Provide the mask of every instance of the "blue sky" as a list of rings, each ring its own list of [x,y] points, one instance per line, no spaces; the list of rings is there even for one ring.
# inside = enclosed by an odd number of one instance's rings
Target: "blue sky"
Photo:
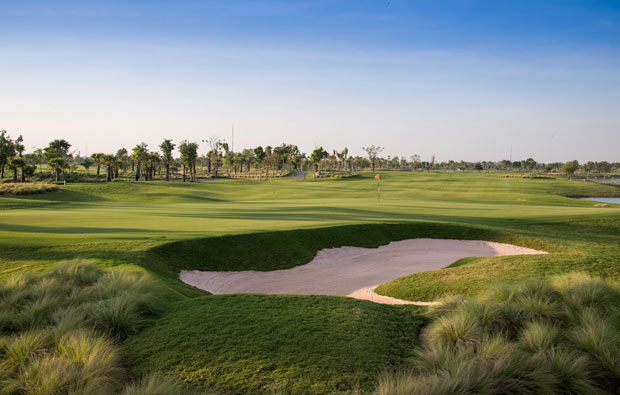
[[[0,129],[23,134],[29,146],[44,146],[51,138],[66,137],[80,152],[111,151],[143,141],[155,148],[163,138],[199,140],[216,134],[226,139],[234,122],[236,147],[251,147],[261,144],[297,143],[307,153],[319,144],[329,149],[347,147],[356,154],[367,144],[385,145],[385,155],[435,155],[441,160],[498,160],[508,157],[512,145],[514,160],[532,156],[540,161],[589,160],[618,160],[620,139],[620,2],[607,1],[331,1],[30,1],[0,2]]]

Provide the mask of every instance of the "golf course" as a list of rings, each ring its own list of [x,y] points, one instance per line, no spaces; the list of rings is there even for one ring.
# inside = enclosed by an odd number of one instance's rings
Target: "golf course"
[[[379,202],[374,173],[364,172],[353,178],[311,180],[293,177],[261,181],[236,179],[191,183],[153,181],[61,184],[58,191],[26,196],[0,196],[0,278],[4,281],[22,275],[44,276],[60,262],[80,260],[101,269],[149,278],[151,294],[157,294],[157,308],[143,317],[136,329],[119,338],[119,357],[131,380],[157,373],[183,384],[190,393],[299,393],[374,392],[383,373],[406,369],[420,344],[420,334],[433,317],[425,306],[379,304],[344,296],[243,294],[214,295],[180,281],[181,271],[271,271],[292,269],[307,264],[323,249],[346,247],[374,248],[409,239],[467,240],[503,243],[539,251],[547,254],[463,257],[441,269],[417,272],[378,285],[376,294],[408,301],[435,302],[449,295],[475,296],[495,285],[507,286],[572,273],[602,278],[614,285],[620,280],[620,206],[573,198],[579,196],[620,197],[619,185],[554,178],[505,177],[502,172],[428,172],[396,171],[381,173],[381,198]]]

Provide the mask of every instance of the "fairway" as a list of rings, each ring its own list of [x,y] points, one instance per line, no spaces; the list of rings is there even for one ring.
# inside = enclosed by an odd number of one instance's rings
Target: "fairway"
[[[107,267],[150,273],[158,282],[161,294],[166,297],[166,312],[129,340],[123,348],[130,371],[138,376],[153,371],[168,371],[194,387],[232,393],[309,389],[313,393],[372,388],[379,370],[399,367],[411,355],[420,325],[426,321],[420,308],[383,305],[330,296],[212,295],[182,283],[178,277],[182,270],[221,271],[269,271],[293,268],[310,262],[320,249],[347,246],[375,248],[393,241],[421,238],[495,241],[545,251],[551,254],[463,258],[444,269],[427,271],[402,277],[377,287],[377,294],[413,301],[433,301],[449,293],[475,294],[490,284],[578,271],[620,280],[620,205],[597,206],[597,202],[575,199],[568,196],[619,196],[618,186],[557,179],[506,178],[500,173],[388,172],[382,174],[382,199],[378,202],[372,173],[349,179],[252,181],[234,180],[206,183],[125,182],[66,185],[58,192],[25,197],[0,197],[0,277],[22,272],[42,272],[61,259],[88,258]]]

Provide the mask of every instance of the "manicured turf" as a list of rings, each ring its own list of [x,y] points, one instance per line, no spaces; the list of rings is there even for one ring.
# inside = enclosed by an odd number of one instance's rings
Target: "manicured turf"
[[[185,381],[203,389],[212,389],[222,393],[250,393],[260,390],[268,391],[283,390],[293,393],[313,393],[320,394],[336,391],[349,391],[355,388],[367,390],[374,385],[378,372],[399,366],[411,355],[423,320],[415,309],[380,305],[346,298],[311,296],[218,295],[196,298],[183,302],[172,308],[152,326],[129,340],[125,347],[126,358],[137,375],[153,371],[172,372]]]
[[[337,357],[323,357],[319,342],[348,328],[368,327],[348,339],[358,339],[355,351],[347,341],[329,341],[331,356],[373,352],[382,367],[396,364],[405,347],[390,340],[376,342],[373,335],[405,313],[400,309],[340,298],[256,296],[215,297],[181,283],[177,276],[179,269],[241,269],[272,270],[307,263],[320,248],[350,245],[373,247],[395,240],[416,237],[483,239],[512,243],[548,251],[551,255],[464,259],[451,268],[414,275],[383,285],[378,291],[396,297],[430,301],[446,293],[475,293],[489,283],[570,271],[585,271],[620,280],[620,206],[600,207],[598,203],[564,197],[577,195],[620,196],[619,187],[578,181],[508,178],[492,173],[424,173],[396,172],[382,174],[382,201],[376,201],[376,185],[370,173],[350,179],[311,181],[278,180],[265,182],[246,180],[227,180],[193,184],[154,182],[127,182],[66,185],[58,193],[19,197],[0,197],[0,278],[22,271],[43,271],[56,261],[77,257],[89,258],[108,266],[124,266],[152,272],[161,283],[161,290],[174,305],[153,327],[130,339],[125,359],[135,372],[165,369],[179,362],[178,375],[197,384],[214,386],[223,392],[281,386],[294,388],[296,381],[320,390],[367,386],[376,370],[371,372],[368,365],[348,365]],[[210,344],[236,344],[241,348],[271,356],[269,365],[259,358],[234,359],[235,349],[224,347],[219,351]],[[338,325],[316,326],[330,310],[345,311],[353,305],[362,312],[363,320],[352,314],[342,313]],[[298,376],[312,365],[300,363],[306,359],[322,366],[321,370],[307,379]],[[319,351],[315,354],[296,349],[298,356],[287,354],[306,340]],[[289,334],[281,347],[270,338],[270,332]],[[146,353],[161,348],[165,338],[169,347],[149,358]],[[416,336],[415,313],[410,312],[412,336]],[[211,347],[208,355],[197,350],[196,343]],[[301,330],[291,319],[301,319],[308,329]],[[241,333],[246,325],[253,329],[254,337]],[[229,377],[236,365],[239,370],[234,380]],[[404,337],[400,325],[392,333]],[[201,332],[192,332],[193,326],[206,328]],[[182,330],[187,332],[179,338],[172,335]],[[226,312],[237,314],[227,321]],[[240,317],[251,313],[252,321]]]

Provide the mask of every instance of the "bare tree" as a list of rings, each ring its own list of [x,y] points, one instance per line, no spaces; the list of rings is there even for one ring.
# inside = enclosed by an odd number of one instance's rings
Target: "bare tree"
[[[414,172],[418,167],[420,163],[421,159],[420,155],[416,154],[413,155],[409,157],[411,158],[413,168]]]
[[[211,157],[211,163],[214,169],[214,177],[217,177],[218,173],[218,161],[220,154],[220,149],[221,151],[223,141],[217,136],[211,136],[205,140],[202,140],[202,142],[206,143],[210,149]]]
[[[371,164],[373,173],[375,170],[375,162],[377,158],[378,154],[382,152],[384,148],[379,146],[375,147],[376,146],[372,145],[368,147],[362,147],[364,151],[368,154]]]

